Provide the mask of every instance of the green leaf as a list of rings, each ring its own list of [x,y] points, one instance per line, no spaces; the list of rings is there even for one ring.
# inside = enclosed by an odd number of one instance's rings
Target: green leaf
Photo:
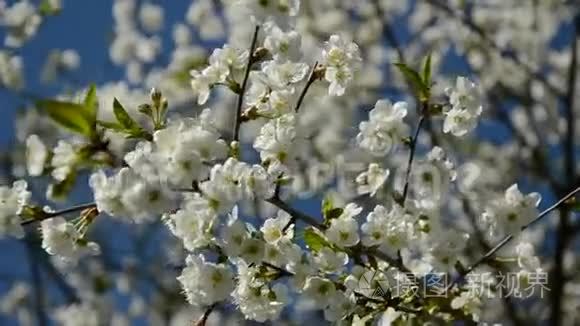
[[[395,65],[403,75],[409,87],[415,92],[418,97],[419,101],[426,101],[429,97],[429,88],[424,82],[420,74],[403,63],[395,63]]]
[[[41,15],[46,16],[51,16],[59,14],[61,10],[60,8],[53,6],[50,0],[42,0],[42,1],[39,5],[38,10]]]
[[[329,210],[325,216],[324,215],[325,220],[329,221],[333,219],[338,218],[343,213],[344,209],[342,208],[334,208],[330,210]]]
[[[334,204],[330,195],[326,195],[323,200],[322,203],[322,212],[323,216],[326,216],[328,212],[334,208]]]
[[[580,212],[580,201],[573,197],[574,198],[571,198],[565,202],[566,206],[568,206],[572,212]]]
[[[115,98],[114,97],[113,107],[115,116],[120,125],[124,127],[127,130],[137,130],[142,128],[130,117],[130,116],[119,101]]]
[[[306,244],[311,250],[315,251],[315,252],[320,250],[325,247],[331,247],[330,243],[315,229],[311,227],[308,228],[304,230],[304,240]]]
[[[50,197],[56,200],[64,200],[70,192],[75,184],[77,175],[74,170],[68,174],[64,180],[58,183],[50,185],[49,189]]]
[[[181,86],[185,87],[189,86],[191,80],[191,76],[190,71],[193,70],[199,70],[205,67],[208,63],[208,59],[205,57],[194,56],[186,61],[181,69],[172,74],[172,78],[175,82]]]
[[[107,129],[110,129],[119,132],[125,132],[125,128],[123,126],[116,122],[112,122],[102,121],[98,120],[100,121],[97,121],[97,124]]]
[[[141,113],[147,116],[152,119],[153,119],[153,113],[152,108],[150,104],[141,104],[140,106],[139,104],[138,111]]]
[[[87,93],[83,102],[86,109],[93,117],[94,115],[94,120],[96,121],[97,112],[98,108],[98,100],[96,92],[96,86],[93,84],[91,84],[88,89]]]
[[[430,88],[431,82],[431,67],[432,57],[430,53],[425,60],[423,68],[423,81],[425,85],[429,88]]]
[[[95,120],[93,116],[87,112],[84,106],[76,103],[53,100],[41,100],[37,102],[37,106],[38,106],[46,111],[51,119],[63,127],[73,132],[90,137],[95,133]]]

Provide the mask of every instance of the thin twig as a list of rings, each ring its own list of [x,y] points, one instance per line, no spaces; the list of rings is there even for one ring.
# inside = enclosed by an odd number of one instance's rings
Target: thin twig
[[[427,0],[426,2],[443,11],[449,16],[461,22],[465,26],[480,37],[484,43],[499,54],[502,57],[508,59],[521,68],[526,73],[541,83],[553,94],[559,97],[563,97],[565,94],[559,89],[550,83],[542,73],[533,68],[528,64],[523,61],[512,52],[514,51],[508,51],[502,48],[486,35],[485,31],[479,26],[475,24],[472,20],[465,16],[457,13],[450,7],[446,4],[439,0]]]
[[[212,305],[208,307],[198,321],[196,321],[194,325],[197,326],[205,326],[208,318],[217,305],[218,304],[212,304]]]
[[[38,258],[35,252],[36,249],[32,241],[26,241],[25,244],[27,249],[29,266],[31,275],[31,279],[34,293],[34,309],[38,325],[47,325],[46,315],[44,311],[44,288],[42,280],[42,275],[40,267],[38,263]]]
[[[290,214],[292,223],[294,223],[298,220],[300,220],[319,229],[323,230],[325,229],[324,225],[319,222],[315,219],[293,208],[289,205],[277,197],[274,197],[266,201],[270,203],[286,212]]]
[[[52,218],[59,216],[77,212],[87,209],[95,208],[96,207],[96,203],[92,202],[93,203],[88,203],[75,206],[58,211],[54,212],[50,212],[46,213],[39,218],[26,220],[22,222],[21,221],[21,225],[26,225],[37,222]]]
[[[382,28],[383,34],[387,41],[396,52],[398,57],[398,62],[405,63],[405,59],[403,49],[394,32],[394,30],[390,24],[385,17],[385,13],[378,0],[374,0],[373,3],[376,13],[382,24]]]
[[[298,112],[304,99],[307,92],[310,87],[314,82],[316,79],[316,74],[315,74],[317,66],[318,66],[318,62],[315,62],[312,68],[308,78],[307,82],[300,95],[298,100],[294,112]]]
[[[580,36],[580,13],[578,13],[574,19],[575,32],[571,47],[571,61],[568,72],[568,87],[566,96],[564,100],[565,108],[565,119],[567,123],[565,142],[565,169],[567,177],[574,178],[575,160],[575,146],[574,142],[575,134],[575,127],[576,121],[574,116],[575,102],[575,95],[578,67]]]
[[[322,231],[326,230],[326,226],[317,221],[316,219],[301,212],[293,208],[289,205],[280,199],[276,197],[270,199],[266,200],[280,209],[286,212],[291,215],[291,220],[285,228],[299,220],[309,225],[313,226]],[[365,254],[373,256],[386,262],[395,267],[404,273],[412,273],[400,260],[393,258],[382,252],[378,250],[374,250],[370,248],[364,248]]]
[[[401,201],[404,206],[406,199],[408,194],[409,182],[413,162],[415,154],[417,141],[424,122],[425,118],[423,114],[421,114],[420,118],[417,125],[413,138],[410,145],[410,151],[407,168],[404,187]]]
[[[254,51],[256,47],[257,43],[258,35],[260,28],[258,24],[255,28],[249,51],[248,63],[246,66],[243,80],[238,98],[236,110],[236,114],[235,119],[233,137],[233,141],[239,141],[239,131],[242,121],[241,117],[243,102],[244,95],[247,85],[251,68],[254,62]]]
[[[570,47],[571,57],[570,64],[568,70],[567,93],[563,100],[564,108],[564,117],[567,122],[566,132],[562,143],[564,155],[564,174],[567,182],[574,182],[575,177],[575,125],[576,123],[574,114],[575,106],[575,95],[577,77],[578,61],[578,46],[580,42],[580,11],[574,17],[574,32]],[[566,280],[563,261],[565,252],[570,240],[570,228],[569,209],[565,208],[560,211],[560,221],[558,225],[556,247],[552,273],[549,278],[553,280],[551,290],[551,324],[556,325],[560,325],[562,321],[562,304],[564,291]]]
[[[489,259],[512,240],[515,238],[515,234],[510,234],[505,237],[497,244],[487,252],[487,253],[474,263],[463,271],[449,286],[448,289],[450,289],[476,268],[487,261]],[[525,225],[520,228],[520,233],[532,226],[541,220],[551,212],[556,209],[561,205],[574,196],[580,192],[580,187],[576,188],[576,189],[569,193],[557,202],[545,210],[540,213],[537,217]]]

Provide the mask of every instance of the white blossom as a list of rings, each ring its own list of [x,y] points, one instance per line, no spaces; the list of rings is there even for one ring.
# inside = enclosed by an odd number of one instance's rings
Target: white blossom
[[[24,84],[23,64],[22,59],[20,56],[13,55],[6,51],[0,51],[0,86],[5,87],[12,90],[19,90],[23,88]]]
[[[342,96],[344,93],[346,88],[353,78],[354,73],[358,68],[361,61],[359,48],[355,43],[346,41],[345,39],[338,35],[331,35],[328,41],[326,42],[325,47],[322,53],[323,62],[326,66],[325,80],[330,83],[329,90],[329,95],[338,96]]]
[[[413,219],[400,205],[394,204],[390,211],[383,206],[377,205],[372,212],[368,214],[366,221],[361,228],[364,235],[361,242],[366,246],[373,246],[380,245],[391,254],[396,253],[397,251],[407,247],[413,238],[414,234]]]
[[[226,266],[222,264],[207,263],[202,255],[197,256],[189,255],[186,260],[186,266],[182,271],[181,275],[176,278],[181,285],[189,303],[195,306],[208,306],[212,304],[226,299],[230,294],[234,287],[233,272]]]
[[[45,144],[42,141],[37,135],[33,134],[28,137],[26,141],[26,156],[27,170],[29,175],[34,176],[40,176],[44,170],[45,164],[48,158],[48,151]]]
[[[62,140],[60,140],[55,148],[54,147],[51,163],[53,169],[51,174],[55,180],[59,181],[63,181],[70,174],[74,167],[77,162],[77,155],[76,150],[74,145],[69,142]]]
[[[277,320],[283,308],[287,305],[289,301],[287,288],[282,284],[278,283],[270,287],[259,280],[256,276],[258,270],[256,266],[251,267],[243,261],[237,262],[238,272],[238,281],[235,289],[232,294],[234,301],[246,318],[260,322],[264,322],[268,320]]]
[[[301,40],[300,34],[294,30],[284,31],[274,23],[266,23],[265,30],[267,35],[264,41],[264,47],[269,50],[275,59],[285,59],[296,60],[300,58]]]
[[[163,7],[149,3],[144,3],[141,7],[139,13],[139,18],[142,25],[146,31],[151,32],[156,32],[160,30],[163,26],[163,13],[164,15]]]
[[[100,247],[94,242],[89,242],[85,240],[83,236],[73,223],[67,222],[63,217],[54,217],[56,218],[47,219],[41,222],[42,246],[50,255],[53,255],[66,262],[75,263],[84,256],[89,255],[95,255],[100,253]]]
[[[175,187],[189,188],[193,181],[207,178],[209,170],[205,163],[225,158],[227,151],[227,145],[223,140],[219,139],[220,135],[214,131],[212,126],[199,120],[189,119],[180,119],[173,122],[164,129],[156,131],[153,138],[153,143],[143,142],[138,145],[135,150],[125,155],[125,161],[139,174],[150,181],[160,181],[169,183]]]
[[[330,301],[329,305],[324,311],[324,318],[328,321],[333,322],[337,322],[341,321],[344,317],[349,315],[356,307],[356,302],[354,294],[348,295],[341,291],[337,291],[334,296]]]
[[[103,323],[103,319],[99,313],[94,306],[89,303],[77,303],[65,307],[61,307],[55,310],[53,314],[53,318],[62,326],[98,326]]]
[[[241,252],[242,248],[242,244],[248,239],[249,239],[250,235],[245,225],[238,217],[238,210],[237,206],[235,206],[228,218],[227,223],[222,230],[221,237],[222,246],[225,252],[228,256],[235,257],[239,256]]]
[[[287,114],[278,118],[271,120],[262,127],[259,134],[254,141],[254,148],[259,151],[262,161],[278,162],[286,166],[293,166],[298,155],[304,140],[297,130],[296,122],[296,118],[294,114]]]
[[[13,183],[12,188],[5,186],[0,186],[0,237],[11,236],[18,238],[22,238],[24,235],[24,231],[20,223],[21,221],[20,215],[23,209],[27,204],[31,196],[30,192],[27,191],[27,183],[21,179]]]
[[[276,218],[271,218],[266,220],[260,230],[262,233],[265,241],[271,244],[275,244],[280,241],[287,240],[292,240],[294,232],[292,225],[285,230],[286,226],[290,223],[291,217],[288,213],[279,210]]]
[[[233,0],[233,4],[238,11],[238,8],[245,8],[241,10],[248,12],[251,15],[252,19],[259,23],[262,23],[269,20],[273,20],[279,24],[288,24],[288,18],[297,15],[300,8],[300,0],[274,0],[270,1],[250,0]]]
[[[538,215],[537,207],[542,197],[537,193],[531,193],[524,196],[518,188],[517,184],[512,184],[505,192],[504,198],[492,201],[485,210],[482,216],[483,220],[490,228],[490,232],[493,234],[500,232],[507,234],[518,232],[522,226],[528,223]]]
[[[306,297],[312,300],[317,307],[321,308],[325,308],[331,301],[334,297],[336,290],[335,286],[331,280],[324,278],[314,276],[309,278],[308,277],[304,286],[303,293]]]
[[[368,165],[368,170],[363,172],[357,176],[356,180],[357,186],[358,184],[357,190],[358,194],[368,194],[372,197],[382,188],[388,177],[390,173],[390,170],[381,168],[378,164],[372,163]]]
[[[263,261],[265,253],[265,242],[259,239],[249,238],[243,241],[241,245],[240,251],[240,255],[246,262],[255,264],[259,264]]]
[[[93,191],[97,208],[101,211],[116,217],[128,218],[136,222],[144,222],[171,209],[175,203],[175,194],[166,187],[159,183],[152,183],[145,180],[138,176],[134,171],[129,168],[123,168],[114,175],[109,177],[102,171],[98,171],[91,176],[89,183]]]
[[[7,8],[1,8],[0,13],[0,26],[6,27],[7,32],[5,35],[5,42],[6,46],[16,48],[20,47],[37,33],[38,28],[42,21],[42,19],[33,4],[26,0],[14,2],[13,5]]]
[[[445,90],[449,98],[451,109],[445,112],[446,117],[444,122],[443,129],[444,133],[450,133],[456,136],[463,136],[475,128],[477,124],[478,119],[482,112],[482,105],[479,93],[479,90],[475,84],[465,77],[457,77],[455,88],[449,88]]]
[[[344,214],[339,217],[331,220],[330,226],[325,232],[326,235],[331,242],[341,247],[348,247],[356,245],[359,242],[358,225],[357,221],[351,216]],[[361,211],[359,210],[357,214]]]
[[[186,249],[192,251],[210,244],[212,239],[211,232],[211,228],[217,216],[209,201],[198,194],[194,194],[186,198],[183,207],[176,212],[165,217],[165,221],[174,235],[182,240]]]
[[[359,146],[376,156],[383,156],[389,153],[395,145],[401,142],[403,138],[408,137],[408,126],[403,122],[403,118],[407,115],[407,103],[403,102],[397,102],[393,106],[389,100],[379,100],[373,109],[370,113],[369,120],[361,122],[359,126],[360,131],[356,138]]]
[[[347,264],[349,259],[347,254],[343,252],[339,251],[335,251],[327,247],[324,247],[318,251],[314,258],[314,261],[319,269],[324,272],[329,273],[337,273],[342,271],[343,267]]]

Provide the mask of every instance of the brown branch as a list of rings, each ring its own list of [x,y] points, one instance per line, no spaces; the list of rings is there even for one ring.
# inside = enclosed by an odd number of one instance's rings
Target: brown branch
[[[460,273],[459,277],[452,282],[447,289],[450,289],[476,268],[487,261],[496,253],[511,241],[515,238],[516,234],[510,234],[505,237],[497,244],[492,248],[483,256],[470,266]],[[548,208],[540,213],[538,216],[528,223],[520,228],[520,232],[521,232],[532,226],[541,220],[551,212],[559,207],[575,195],[580,192],[580,187],[578,187]]]
[[[425,120],[425,115],[421,114],[413,137],[410,144],[410,151],[405,178],[405,182],[401,202],[402,206],[404,206],[408,193],[410,178],[413,163],[416,150],[416,147],[419,135]]]
[[[562,91],[548,81],[544,75],[523,61],[511,51],[508,51],[502,48],[486,35],[484,29],[477,25],[470,19],[464,15],[461,15],[455,12],[451,7],[439,0],[425,0],[432,6],[441,10],[451,17],[461,22],[466,27],[481,38],[484,43],[499,54],[503,58],[508,59],[523,70],[527,74],[545,86],[550,92],[559,97],[564,97],[565,95]]]
[[[213,304],[207,308],[204,313],[200,318],[199,320],[194,323],[194,326],[205,326],[207,321],[207,320],[217,305],[218,304]]]
[[[306,84],[301,93],[299,97],[294,112],[298,112],[305,97],[308,90],[317,78],[316,73],[316,69],[318,65],[318,61],[317,63],[316,61],[312,68],[308,79]]]
[[[239,132],[242,120],[241,117],[243,102],[244,95],[247,85],[251,68],[255,60],[254,55],[254,51],[256,47],[257,43],[258,35],[260,28],[258,24],[255,28],[249,51],[249,55],[248,62],[245,69],[244,76],[240,91],[238,95],[238,99],[236,109],[236,113],[233,132],[233,141],[239,141]]]
[[[75,206],[61,210],[60,211],[44,213],[43,215],[38,218],[26,220],[21,222],[21,225],[26,225],[52,218],[56,217],[85,210],[86,209],[96,208],[96,203],[92,202],[94,203],[88,203]]]
[[[568,72],[568,78],[567,93],[564,99],[564,116],[567,123],[566,133],[563,140],[564,154],[564,174],[567,181],[572,182],[576,178],[575,171],[575,119],[574,115],[575,103],[575,94],[578,64],[578,48],[580,41],[580,12],[574,16],[574,32],[573,39],[571,43],[571,60]],[[570,210],[564,207],[560,212],[560,221],[557,232],[557,237],[556,248],[554,256],[554,265],[550,279],[553,280],[551,296],[551,324],[557,326],[561,324],[562,320],[562,304],[564,288],[566,283],[563,264],[564,254],[570,240],[570,221],[569,216]]]

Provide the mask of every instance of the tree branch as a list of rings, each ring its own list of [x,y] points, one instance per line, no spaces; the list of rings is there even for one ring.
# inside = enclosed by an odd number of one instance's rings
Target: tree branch
[[[207,321],[207,320],[217,305],[218,304],[213,304],[207,308],[204,313],[201,317],[194,325],[195,326],[205,326]]]
[[[450,289],[476,268],[488,260],[496,253],[511,241],[515,238],[516,234],[510,234],[505,237],[497,244],[492,248],[483,256],[478,260],[460,273],[459,277],[452,282],[447,289]],[[520,233],[528,228],[532,226],[541,220],[551,212],[559,207],[568,200],[573,197],[580,192],[580,187],[579,187],[569,193],[557,202],[545,210],[540,213],[537,217],[525,225],[520,228]]]
[[[79,205],[64,209],[59,211],[46,213],[39,218],[26,220],[21,222],[21,225],[27,225],[33,223],[38,222],[55,217],[77,212],[82,211],[86,209],[96,208],[96,203],[92,202],[93,203],[88,203]]]
[[[486,35],[485,31],[466,16],[458,14],[449,6],[439,0],[427,0],[426,2],[446,13],[449,16],[461,22],[466,27],[481,38],[484,43],[499,54],[503,58],[508,59],[518,66],[526,73],[542,84],[553,94],[559,97],[563,97],[565,94],[555,86],[550,83],[542,73],[537,71],[518,57],[511,51],[503,49]]]
[[[308,79],[306,84],[300,95],[298,100],[294,112],[298,112],[305,97],[308,90],[317,78],[316,75],[316,69],[318,65],[318,61],[317,63],[316,61],[312,68]]]
[[[260,28],[258,24],[255,28],[249,51],[249,55],[248,62],[245,69],[243,81],[241,87],[240,93],[238,95],[238,99],[236,109],[236,113],[233,132],[233,141],[239,141],[239,132],[242,120],[241,118],[243,102],[244,95],[247,85],[251,68],[254,62],[254,51],[256,47],[257,43],[258,35]]]
[[[415,154],[417,141],[421,130],[424,123],[425,117],[423,113],[421,113],[414,135],[411,141],[410,147],[410,151],[405,178],[405,182],[401,202],[403,207],[406,200],[408,193],[410,177],[411,172]]]
[[[563,101],[564,107],[564,115],[567,125],[565,137],[563,141],[564,153],[564,177],[572,182],[576,178],[575,171],[575,146],[574,142],[575,134],[575,119],[574,115],[575,103],[575,94],[578,64],[578,47],[580,40],[580,11],[574,16],[574,33],[571,45],[571,59],[568,72],[568,78],[567,93]],[[570,239],[569,215],[570,211],[567,207],[560,210],[560,221],[557,232],[557,239],[552,274],[550,279],[553,280],[551,296],[551,324],[557,326],[561,324],[562,320],[562,315],[561,311],[564,288],[566,283],[563,263],[565,251]]]

